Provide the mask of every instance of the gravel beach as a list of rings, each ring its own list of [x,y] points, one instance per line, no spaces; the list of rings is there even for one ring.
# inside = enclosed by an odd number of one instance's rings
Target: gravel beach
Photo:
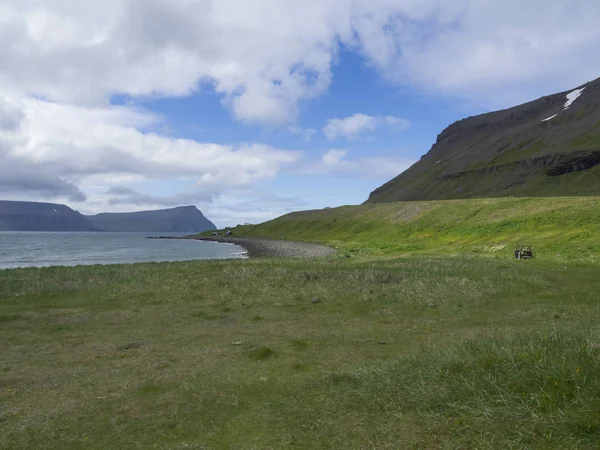
[[[174,238],[177,239],[182,239],[201,240],[236,244],[246,249],[249,257],[256,258],[265,257],[274,258],[310,258],[324,256],[337,252],[334,248],[322,245],[308,243],[288,241],[253,238],[229,237],[210,237],[187,236]],[[167,239],[170,237],[158,237]]]

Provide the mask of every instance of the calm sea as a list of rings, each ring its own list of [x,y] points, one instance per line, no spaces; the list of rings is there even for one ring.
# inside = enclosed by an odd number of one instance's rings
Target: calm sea
[[[61,232],[0,232],[0,269],[23,267],[38,267],[58,265],[68,265],[115,264],[126,263],[241,258],[246,256],[243,248],[232,244],[189,240],[175,240],[147,239],[148,236],[178,236],[186,233],[139,233],[79,232],[75,233]]]

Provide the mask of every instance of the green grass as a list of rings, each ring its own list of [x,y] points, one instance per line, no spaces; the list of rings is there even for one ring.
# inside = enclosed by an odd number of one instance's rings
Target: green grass
[[[378,204],[294,213],[258,226],[236,227],[234,235],[292,239],[327,243],[341,249],[336,254],[316,260],[245,260],[27,269],[0,271],[0,448],[301,448],[305,449],[420,448],[599,448],[600,436],[600,282],[596,255],[600,253],[600,198],[570,198],[467,200]],[[511,255],[517,242],[534,243],[535,260],[517,262]]]
[[[541,153],[548,145],[541,139],[537,137],[529,138],[508,147],[495,158],[491,161],[485,164],[483,167],[489,167],[507,164],[524,160],[535,156]]]
[[[574,150],[600,150],[600,134],[588,134],[575,139],[570,142],[570,148]]]
[[[0,271],[0,448],[334,448],[597,448],[600,441],[600,281],[597,266],[463,256],[451,257],[421,256],[368,260],[337,255],[317,260],[247,260],[32,269]]]
[[[339,247],[347,256],[371,255],[434,254],[438,255],[479,254],[508,258],[520,242],[533,243],[537,258],[550,261],[597,261],[600,254],[600,197],[563,197],[559,198],[516,198],[405,202],[348,206],[332,209],[298,212],[255,226],[241,226],[233,229],[235,236],[258,236],[320,242]]]
[[[585,168],[574,163],[573,168],[579,172],[553,176],[548,175],[549,171],[568,163],[568,155],[582,157],[581,152],[591,153],[600,150],[600,123],[585,125],[587,131],[560,133],[556,127],[572,128],[577,120],[572,116],[559,114],[551,123],[539,124],[538,132],[514,136],[512,140],[494,133],[482,134],[473,142],[466,138],[460,147],[451,142],[439,144],[448,147],[443,155],[438,152],[437,160],[425,158],[409,170],[372,192],[368,201],[372,203],[410,199],[432,200],[510,197],[600,196],[600,187],[598,180],[600,167]],[[560,163],[561,155],[566,158]]]

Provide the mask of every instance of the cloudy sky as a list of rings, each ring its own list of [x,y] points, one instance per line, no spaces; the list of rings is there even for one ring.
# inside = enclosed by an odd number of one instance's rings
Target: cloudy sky
[[[0,0],[0,199],[62,202],[84,213],[138,210],[194,204],[220,226],[262,221],[293,210],[362,203],[370,191],[407,168],[427,152],[442,128],[463,117],[508,106],[551,93],[567,90],[599,77],[600,1],[591,0],[301,0]]]

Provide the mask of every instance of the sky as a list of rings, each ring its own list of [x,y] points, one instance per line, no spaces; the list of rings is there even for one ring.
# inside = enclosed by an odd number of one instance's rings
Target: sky
[[[568,91],[600,76],[600,26],[600,2],[594,0],[361,0],[55,0],[0,0],[0,199],[60,202],[86,214],[110,211],[131,211],[195,205],[220,227],[262,222],[291,211],[363,203],[372,190],[401,173],[427,152],[445,126],[462,118],[511,106],[557,92]]]

